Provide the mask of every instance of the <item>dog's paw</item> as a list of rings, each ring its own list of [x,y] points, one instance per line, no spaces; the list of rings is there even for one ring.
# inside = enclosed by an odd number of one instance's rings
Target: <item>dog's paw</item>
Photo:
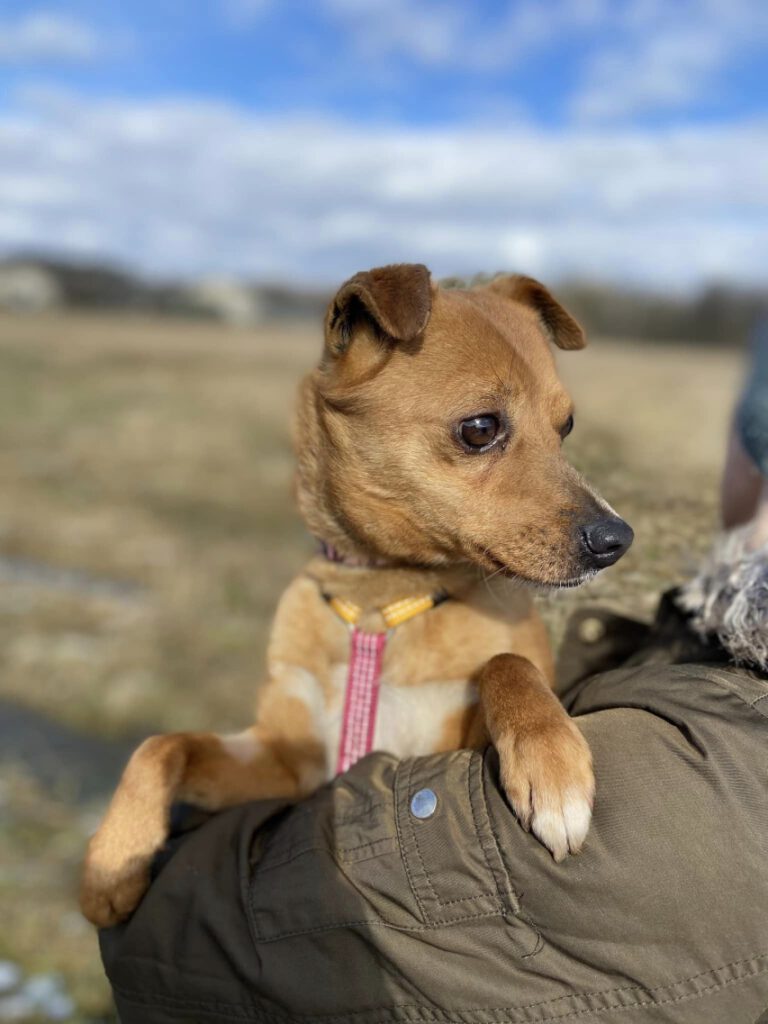
[[[113,807],[89,843],[81,874],[79,901],[82,912],[86,918],[98,927],[109,927],[127,918],[135,910],[149,886],[151,867],[155,856],[166,840],[167,828],[160,818],[150,827],[148,822],[121,815]]]
[[[136,909],[149,885],[151,858],[136,858],[119,865],[105,865],[89,855],[84,866],[81,881],[79,899],[82,914],[93,924],[100,928],[110,927],[126,919]]]
[[[581,849],[590,825],[594,796],[594,779],[590,749],[581,733],[571,719],[564,715],[562,720],[519,736],[511,735],[500,738],[496,745],[500,760],[501,781],[521,825],[536,836],[558,862]]]

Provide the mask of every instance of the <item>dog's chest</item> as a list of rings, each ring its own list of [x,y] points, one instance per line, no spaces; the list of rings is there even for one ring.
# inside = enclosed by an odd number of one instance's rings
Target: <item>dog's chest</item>
[[[350,679],[350,661],[363,654],[363,662],[373,657],[365,637],[379,636],[372,644],[382,658],[376,670],[378,681],[377,705],[370,749],[389,751],[400,758],[456,749],[479,738],[480,724],[474,711],[478,698],[476,689],[469,681],[492,655],[511,649],[528,654],[531,646],[522,633],[516,636],[514,623],[524,623],[531,612],[529,602],[510,603],[508,616],[499,615],[497,602],[489,609],[483,602],[484,590],[477,599],[451,600],[421,612],[382,634],[361,615],[352,628],[332,609],[315,582],[302,577],[285,595],[279,609],[269,653],[270,703],[279,708],[281,697],[289,700],[275,716],[277,731],[291,734],[291,701],[298,700],[303,707],[294,727],[301,732],[305,713],[310,731],[324,746],[328,778],[336,773],[343,733],[346,752],[351,745],[359,757],[361,733],[368,741],[370,718],[345,715],[345,697]],[[352,671],[353,686],[360,681]],[[354,743],[346,743],[350,734],[355,737]]]
[[[390,752],[398,757],[417,756],[455,747],[459,720],[477,701],[477,692],[468,679],[433,680],[411,685],[399,685],[388,676],[385,664],[378,686],[378,698],[375,711],[372,749]],[[328,779],[335,774],[344,718],[345,700],[349,676],[349,663],[340,662],[330,666],[327,676],[322,680],[301,669],[289,670],[291,695],[300,698],[310,712],[316,734],[325,747]]]

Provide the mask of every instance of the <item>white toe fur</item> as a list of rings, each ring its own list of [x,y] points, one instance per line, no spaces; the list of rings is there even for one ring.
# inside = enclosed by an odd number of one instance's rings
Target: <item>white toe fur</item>
[[[590,802],[581,791],[571,788],[565,792],[561,805],[557,806],[548,805],[539,810],[535,808],[531,821],[531,829],[541,843],[549,849],[557,862],[563,859],[570,853],[578,852],[586,837],[590,824],[592,811]]]
[[[556,861],[562,860],[568,852],[568,841],[564,817],[560,811],[544,810],[534,812],[531,821],[531,830],[540,841],[553,855]]]
[[[568,845],[572,853],[579,850],[583,843],[589,830],[592,814],[591,802],[578,790],[568,790],[563,805],[563,817],[568,837]]]

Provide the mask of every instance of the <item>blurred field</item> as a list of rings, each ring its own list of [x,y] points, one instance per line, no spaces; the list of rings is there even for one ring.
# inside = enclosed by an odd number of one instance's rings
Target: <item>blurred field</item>
[[[194,323],[93,316],[4,317],[0,325],[0,697],[101,737],[132,738],[152,730],[238,727],[248,721],[274,600],[312,547],[292,506],[290,428],[295,383],[319,352],[320,329],[299,325],[248,331]],[[717,483],[729,410],[741,371],[737,355],[704,348],[596,340],[585,352],[560,355],[560,365],[577,401],[577,427],[567,446],[574,460],[636,529],[637,541],[629,556],[590,587],[543,601],[555,639],[576,604],[599,600],[648,616],[660,589],[676,581],[707,545],[714,527]],[[5,744],[0,790],[0,956],[33,971],[60,971],[78,1008],[73,1019],[102,1018],[109,1006],[93,937],[74,909],[75,866],[103,796],[73,790],[65,777],[53,788],[25,767],[23,753],[9,763]]]

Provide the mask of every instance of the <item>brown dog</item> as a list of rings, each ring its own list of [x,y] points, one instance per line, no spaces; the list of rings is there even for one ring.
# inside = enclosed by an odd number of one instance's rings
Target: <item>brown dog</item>
[[[573,425],[572,405],[556,375],[550,344],[576,350],[586,343],[581,328],[538,281],[513,275],[472,290],[445,291],[435,286],[423,265],[397,265],[358,274],[341,288],[328,310],[323,360],[302,386],[298,426],[298,498],[306,523],[326,548],[289,587],[279,604],[268,652],[268,681],[259,692],[256,724],[239,735],[179,734],[151,737],[133,754],[101,827],[90,842],[81,889],[82,911],[96,924],[109,925],[131,913],[147,887],[150,862],[166,839],[171,802],[182,799],[215,810],[254,798],[307,795],[373,745],[402,757],[494,743],[499,753],[503,784],[518,818],[560,859],[581,847],[589,825],[594,792],[590,750],[551,690],[552,662],[546,634],[524,585],[575,586],[617,560],[631,544],[632,532],[589,488],[561,455],[561,442]]]

